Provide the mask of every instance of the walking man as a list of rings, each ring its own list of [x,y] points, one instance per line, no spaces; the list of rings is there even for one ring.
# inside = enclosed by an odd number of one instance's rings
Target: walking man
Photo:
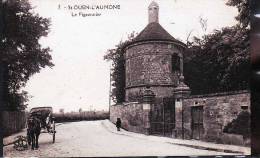
[[[120,131],[121,125],[121,119],[119,118],[118,117],[116,123],[117,131]]]

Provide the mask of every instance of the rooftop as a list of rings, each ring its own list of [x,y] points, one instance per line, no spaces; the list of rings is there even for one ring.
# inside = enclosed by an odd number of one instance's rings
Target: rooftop
[[[163,40],[176,41],[176,39],[169,34],[159,23],[153,22],[154,23],[149,23],[137,36],[134,40],[135,41],[139,41],[156,40]]]
[[[158,19],[158,9],[152,10],[154,9],[150,10],[148,9],[149,19],[149,23],[148,24],[133,40],[133,41],[127,44],[128,45],[138,42],[151,41],[163,41],[174,42],[179,44],[183,46],[185,46],[186,45],[182,42],[178,40],[173,37],[159,24]],[[149,6],[148,8],[153,7],[154,6],[159,8],[159,5],[155,2],[153,1]]]

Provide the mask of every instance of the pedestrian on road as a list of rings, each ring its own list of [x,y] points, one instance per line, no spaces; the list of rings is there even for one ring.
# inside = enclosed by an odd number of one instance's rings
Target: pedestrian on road
[[[120,131],[121,125],[121,119],[119,118],[118,117],[116,123],[117,131]]]

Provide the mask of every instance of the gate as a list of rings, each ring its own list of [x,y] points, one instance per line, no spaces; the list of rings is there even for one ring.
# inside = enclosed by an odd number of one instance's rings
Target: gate
[[[173,98],[164,98],[162,99],[156,100],[156,102],[151,108],[151,134],[156,135],[171,136],[173,131],[175,127],[175,102]]]
[[[193,139],[198,139],[196,140],[200,139],[203,133],[203,106],[194,106],[196,107],[192,107],[191,110],[192,124],[191,122],[192,136]]]

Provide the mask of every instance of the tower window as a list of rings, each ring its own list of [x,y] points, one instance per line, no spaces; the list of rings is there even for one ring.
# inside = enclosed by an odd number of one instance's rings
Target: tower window
[[[180,71],[180,58],[177,54],[173,54],[172,57],[172,72],[179,71]]]
[[[248,106],[241,106],[241,109],[244,110],[248,110]]]

